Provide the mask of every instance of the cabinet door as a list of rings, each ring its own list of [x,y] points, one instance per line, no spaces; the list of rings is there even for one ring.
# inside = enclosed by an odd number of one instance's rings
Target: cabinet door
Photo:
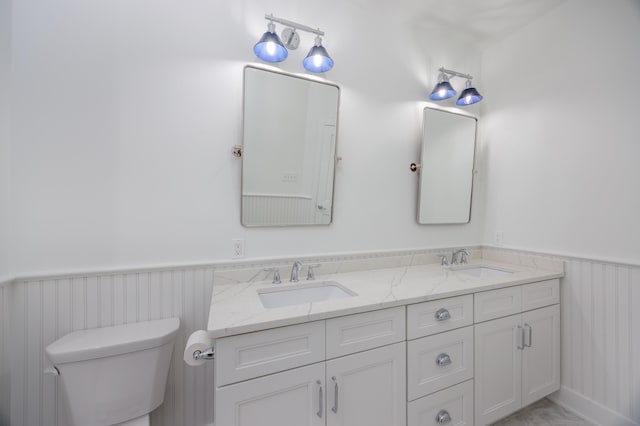
[[[523,326],[525,331],[525,339],[526,349],[522,352],[523,360],[522,375],[523,405],[527,405],[559,389],[560,385],[560,305],[554,305],[548,307],[524,313],[522,317]]]
[[[325,408],[326,394],[324,386],[325,366],[324,362],[308,366],[299,368],[276,374],[223,387],[216,389],[215,408],[215,425],[230,426],[325,426]]]
[[[327,400],[327,426],[406,426],[406,343],[402,342],[391,345],[327,361],[326,368]]]
[[[522,397],[521,378],[522,350],[518,349],[521,344],[522,331],[520,314],[511,316],[475,325],[475,426],[487,425],[521,408]]]

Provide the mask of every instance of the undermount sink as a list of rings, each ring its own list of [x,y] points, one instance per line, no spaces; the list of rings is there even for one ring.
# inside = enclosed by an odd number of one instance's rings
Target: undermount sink
[[[263,289],[257,291],[260,299],[265,308],[273,308],[317,302],[336,299],[342,299],[358,295],[335,281],[321,281],[323,282],[299,284],[283,288]]]
[[[513,272],[494,268],[485,266],[469,266],[465,267],[459,267],[453,270],[460,273],[478,278],[492,278],[512,274]]]

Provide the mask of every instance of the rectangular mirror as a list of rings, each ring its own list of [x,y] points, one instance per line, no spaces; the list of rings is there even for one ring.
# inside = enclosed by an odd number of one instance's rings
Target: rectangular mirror
[[[338,123],[339,89],[336,85],[286,73],[249,66],[244,68],[244,83],[241,222],[245,226],[328,225],[332,220],[334,177]]]
[[[470,222],[477,118],[466,115],[428,107],[424,109],[422,147],[418,207],[418,224],[449,224],[466,223]]]

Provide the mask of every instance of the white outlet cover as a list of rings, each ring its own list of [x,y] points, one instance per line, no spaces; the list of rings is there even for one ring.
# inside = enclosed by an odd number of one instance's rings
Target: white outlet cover
[[[244,256],[244,239],[233,239],[232,242],[232,258],[236,259],[239,258],[243,258]]]

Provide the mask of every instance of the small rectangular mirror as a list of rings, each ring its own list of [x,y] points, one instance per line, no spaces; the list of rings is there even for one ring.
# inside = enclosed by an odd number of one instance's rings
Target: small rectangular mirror
[[[299,76],[250,66],[244,68],[243,147],[241,221],[244,226],[256,227],[261,226],[328,225],[332,220],[334,177],[338,123],[339,89],[336,85]]]
[[[424,109],[422,147],[418,207],[418,224],[455,224],[470,222],[477,118],[474,117],[428,107]]]

